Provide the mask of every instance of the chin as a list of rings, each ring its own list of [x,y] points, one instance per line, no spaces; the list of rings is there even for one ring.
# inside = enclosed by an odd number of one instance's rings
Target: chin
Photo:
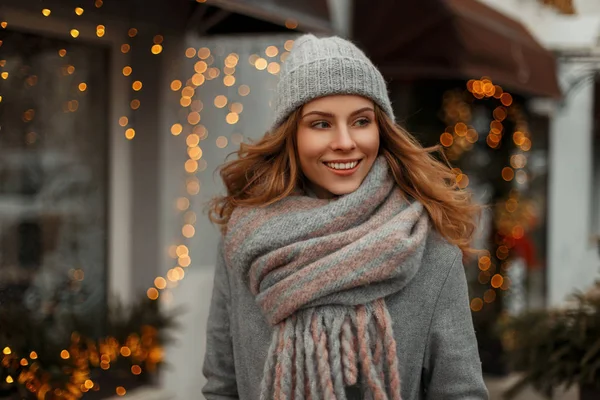
[[[359,188],[360,184],[347,184],[345,185],[337,185],[329,187],[325,187],[325,189],[329,191],[331,193],[337,196],[340,196],[348,194],[353,192]]]

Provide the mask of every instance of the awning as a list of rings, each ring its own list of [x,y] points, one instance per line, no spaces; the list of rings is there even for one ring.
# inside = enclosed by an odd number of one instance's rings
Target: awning
[[[284,26],[289,25],[301,31],[309,31],[322,34],[332,34],[333,30],[330,18],[328,5],[326,0],[215,0],[210,0],[207,4],[237,13],[243,14]]]
[[[354,0],[353,39],[359,43],[388,80],[441,79],[476,79],[487,75],[495,83],[518,94],[560,98],[561,93],[558,85],[555,59],[552,53],[541,46],[522,24],[492,9],[476,0],[430,0],[410,1],[381,0],[376,2],[369,0]]]

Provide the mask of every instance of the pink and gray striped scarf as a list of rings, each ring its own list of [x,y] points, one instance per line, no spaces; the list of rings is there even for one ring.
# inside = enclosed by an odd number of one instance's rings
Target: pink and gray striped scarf
[[[254,208],[237,208],[232,215],[225,241],[225,257],[228,265],[247,283],[266,319],[273,328],[272,339],[265,364],[261,392],[261,400],[274,399],[346,400],[346,386],[361,385],[366,399],[401,399],[399,364],[391,320],[384,298],[402,289],[413,277],[420,266],[429,229],[429,219],[421,203],[406,201],[394,180],[384,157],[380,155],[358,190],[332,201],[301,195],[290,196],[270,206]]]

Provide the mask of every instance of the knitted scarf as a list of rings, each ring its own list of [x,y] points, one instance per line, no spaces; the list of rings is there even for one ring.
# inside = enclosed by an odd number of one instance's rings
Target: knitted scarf
[[[293,195],[267,207],[239,207],[233,212],[225,240],[225,259],[228,266],[244,279],[272,330],[272,339],[265,364],[261,392],[261,400],[276,399],[346,400],[345,387],[360,384],[366,399],[401,399],[399,365],[391,320],[384,298],[402,289],[415,275],[421,263],[430,223],[421,203],[406,201],[391,174],[384,156],[379,156],[358,189],[333,201],[301,195]]]

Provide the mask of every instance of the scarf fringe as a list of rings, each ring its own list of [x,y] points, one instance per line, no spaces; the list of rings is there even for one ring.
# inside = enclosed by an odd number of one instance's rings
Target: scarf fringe
[[[310,308],[302,310],[278,324],[273,329],[272,339],[264,369],[260,400],[346,400],[345,387],[355,385],[361,381],[365,399],[382,400],[401,400],[399,368],[390,315],[383,299],[378,299],[371,303],[354,307]]]

